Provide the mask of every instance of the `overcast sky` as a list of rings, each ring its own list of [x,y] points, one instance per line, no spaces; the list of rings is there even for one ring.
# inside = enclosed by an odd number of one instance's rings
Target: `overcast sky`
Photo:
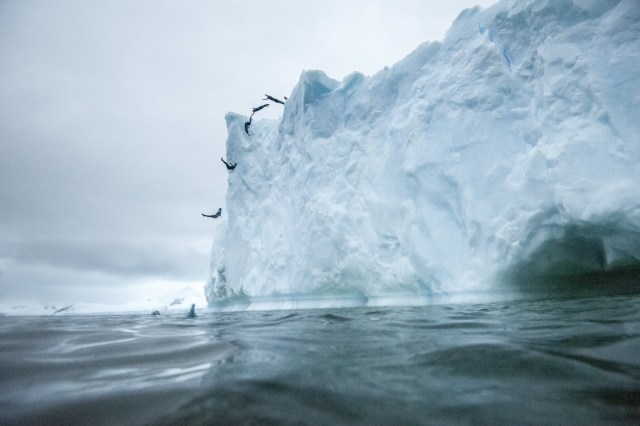
[[[440,40],[461,10],[476,5],[487,8],[494,0],[312,0],[179,1],[95,0],[0,0],[0,307],[12,304],[97,302],[118,304],[134,298],[167,293],[186,286],[203,287],[208,275],[210,250],[217,222],[199,215],[225,207],[226,170],[219,159],[225,156],[225,112],[232,111],[248,115],[267,93],[280,97],[289,95],[303,70],[320,69],[338,80],[356,70],[370,75],[408,55],[420,42]],[[270,107],[260,113],[262,117],[277,118],[282,110]]]

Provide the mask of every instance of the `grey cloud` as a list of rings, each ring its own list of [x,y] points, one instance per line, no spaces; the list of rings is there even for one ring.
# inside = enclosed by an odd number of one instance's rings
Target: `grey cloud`
[[[129,241],[107,241],[62,239],[60,240],[31,240],[4,245],[0,251],[0,256],[19,264],[38,266],[42,265],[84,272],[96,272],[124,277],[152,277],[194,279],[202,279],[206,274],[206,265],[194,262],[194,259],[199,260],[208,253],[199,252],[189,245],[177,245],[168,241],[133,243]]]
[[[15,263],[0,259],[3,265],[7,267],[5,275],[0,278],[0,312],[15,304],[62,304],[67,305],[80,302],[107,304],[119,304],[134,300],[144,300],[161,296],[189,284],[183,280],[177,281],[138,279],[130,278],[114,275],[108,275],[93,271],[81,271],[50,266]],[[169,303],[172,299],[167,299],[165,303]]]

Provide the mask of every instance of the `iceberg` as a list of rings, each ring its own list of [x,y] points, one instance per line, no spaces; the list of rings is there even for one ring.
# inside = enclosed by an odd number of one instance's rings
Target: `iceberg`
[[[227,214],[218,226],[212,250],[211,274],[204,291],[212,307],[245,309],[430,303],[436,301],[474,300],[551,291],[579,292],[594,288],[637,292],[640,280],[640,13],[636,0],[504,0],[487,9],[463,10],[441,42],[424,43],[400,62],[369,77],[356,72],[338,81],[317,70],[303,72],[277,120],[253,120],[251,137],[243,131],[247,116],[227,113],[227,158],[239,165],[228,177]]]

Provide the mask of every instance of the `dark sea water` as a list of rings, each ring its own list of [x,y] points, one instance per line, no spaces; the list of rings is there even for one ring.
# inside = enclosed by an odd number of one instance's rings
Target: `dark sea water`
[[[226,313],[202,312],[196,319],[176,315],[0,317],[0,425],[26,424],[257,424],[412,424],[527,425],[640,424],[640,295],[597,298],[447,305],[404,308],[368,308]]]

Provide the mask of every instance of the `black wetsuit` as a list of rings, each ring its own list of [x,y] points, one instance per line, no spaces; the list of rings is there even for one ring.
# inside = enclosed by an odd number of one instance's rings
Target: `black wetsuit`
[[[222,210],[220,207],[219,209],[216,213],[212,215],[208,215],[202,214],[203,217],[216,218],[220,217],[222,212]]]

